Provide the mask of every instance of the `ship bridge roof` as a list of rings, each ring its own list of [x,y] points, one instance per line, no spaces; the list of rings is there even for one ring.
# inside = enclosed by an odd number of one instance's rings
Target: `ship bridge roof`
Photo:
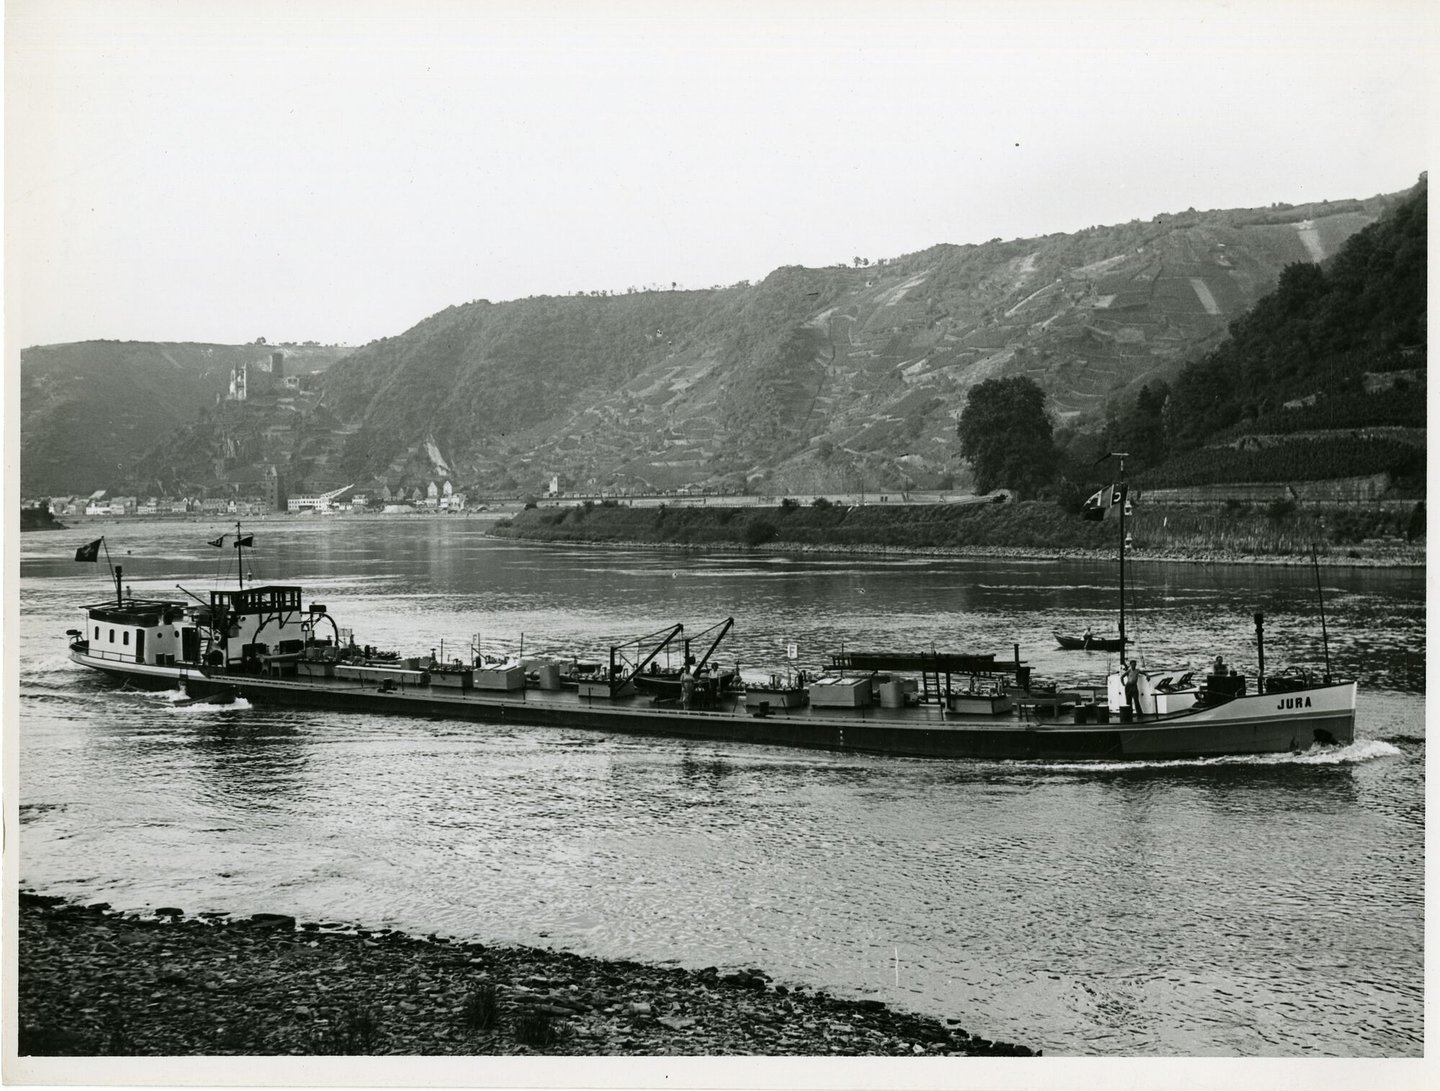
[[[211,601],[214,606],[228,608],[233,614],[244,614],[259,613],[272,610],[300,610],[302,605],[302,588],[298,585],[262,585],[229,591],[211,591]]]
[[[131,599],[118,602],[102,602],[83,607],[88,617],[95,621],[113,624],[124,624],[140,626],[152,626],[171,622],[186,613],[189,605],[181,601],[150,599]]]

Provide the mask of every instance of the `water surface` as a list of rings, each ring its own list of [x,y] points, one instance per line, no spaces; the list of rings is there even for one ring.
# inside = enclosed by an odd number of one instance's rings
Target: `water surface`
[[[760,966],[778,980],[882,999],[1057,1054],[1419,1056],[1423,1047],[1424,575],[1357,570],[1323,572],[1328,642],[1322,641],[1313,578],[1307,570],[1235,566],[1134,565],[1128,625],[1148,663],[1198,670],[1217,653],[1243,668],[1256,660],[1251,613],[1265,611],[1267,666],[1299,663],[1361,680],[1360,722],[1354,746],[1313,755],[1113,765],[925,760],[324,712],[176,706],[171,695],[124,692],[69,663],[62,644],[77,604],[106,598],[105,567],[73,563],[73,549],[100,531],[88,528],[22,539],[20,686],[20,878],[34,889],[124,907],[261,912],[694,966]],[[481,640],[496,649],[602,654],[608,645],[682,621],[693,631],[735,615],[721,658],[759,675],[783,666],[789,642],[812,667],[835,650],[926,647],[1021,653],[1038,674],[1066,681],[1097,679],[1110,657],[1054,649],[1050,629],[1113,625],[1114,566],[1101,563],[692,554],[536,546],[486,539],[478,519],[398,519],[257,523],[256,578],[301,583],[362,641],[417,652]],[[226,527],[205,522],[100,527],[136,593],[207,587],[233,558],[204,544]]]

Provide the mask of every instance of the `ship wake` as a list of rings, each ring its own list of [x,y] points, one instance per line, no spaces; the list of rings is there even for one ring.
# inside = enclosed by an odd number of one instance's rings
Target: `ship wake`
[[[1187,759],[1157,760],[1130,760],[1115,762],[1044,762],[1045,769],[1076,772],[1094,772],[1225,767],[1236,766],[1277,766],[1354,765],[1404,756],[1404,752],[1392,743],[1381,740],[1361,740],[1345,746],[1316,746],[1304,751],[1255,755],[1234,755]]]

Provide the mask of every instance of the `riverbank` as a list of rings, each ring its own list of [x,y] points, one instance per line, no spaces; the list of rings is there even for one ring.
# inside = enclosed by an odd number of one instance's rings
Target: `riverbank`
[[[891,1009],[879,1001],[845,999],[773,982],[759,970],[723,972],[608,961],[550,949],[495,946],[307,923],[282,915],[195,918],[168,906],[142,918],[22,891],[18,919],[18,1028],[20,1056],[527,1056],[1032,1056],[1030,1048],[974,1037],[951,1020],[942,1021]]]
[[[828,503],[804,506],[789,500],[776,507],[729,508],[720,506],[639,508],[612,503],[530,508],[494,524],[493,535],[535,542],[748,551],[761,548],[791,552],[917,556],[971,556],[1114,561],[1119,548],[1119,520],[1088,521],[1046,502],[846,507]],[[1210,507],[1138,504],[1125,526],[1131,560],[1164,562],[1309,565],[1313,543],[1323,564],[1340,567],[1424,567],[1423,506],[1408,514],[1388,509],[1332,511],[1217,505]]]
[[[22,507],[20,511],[20,520],[19,531],[24,532],[58,530],[66,529],[66,526],[54,518],[48,507]]]
[[[696,551],[748,553],[756,550],[865,556],[1008,557],[1038,560],[1115,561],[1118,550],[1118,522],[1090,522],[1067,514],[1049,502],[843,505],[755,504],[732,508],[687,501],[670,505],[546,501],[533,508],[509,507],[453,513],[376,514],[343,512],[325,516],[270,513],[240,516],[243,525],[439,521],[480,524],[491,535],[517,541],[639,549],[687,549]],[[1321,565],[1336,568],[1425,569],[1424,510],[1334,508],[1285,512],[1242,507],[1142,504],[1126,523],[1132,541],[1126,560],[1157,563],[1309,566],[1313,542]],[[93,535],[134,523],[183,522],[214,528],[233,527],[234,515],[192,514],[85,517],[72,527]]]

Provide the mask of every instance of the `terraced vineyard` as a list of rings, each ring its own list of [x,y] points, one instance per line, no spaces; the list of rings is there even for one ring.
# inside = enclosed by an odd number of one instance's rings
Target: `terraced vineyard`
[[[328,371],[314,407],[282,421],[280,410],[245,434],[276,438],[288,426],[285,469],[294,489],[394,479],[445,479],[483,494],[541,491],[555,475],[570,490],[705,488],[782,494],[965,486],[970,470],[959,457],[954,425],[970,388],[989,378],[1024,375],[1040,383],[1058,420],[1100,422],[1108,405],[1132,397],[1143,381],[1176,374],[1183,360],[1219,342],[1230,323],[1275,285],[1283,267],[1332,250],[1399,200],[1379,197],[1338,206],[1195,212],[1064,234],[964,246],[942,245],[893,259],[818,269],[782,267],[759,283],[702,289],[542,297],[497,304],[481,300],[440,311],[403,334],[366,345]],[[178,480],[208,466],[220,481],[252,464],[211,420],[193,422],[194,408],[177,415],[143,467],[150,479]],[[26,460],[45,438],[29,435]]]

